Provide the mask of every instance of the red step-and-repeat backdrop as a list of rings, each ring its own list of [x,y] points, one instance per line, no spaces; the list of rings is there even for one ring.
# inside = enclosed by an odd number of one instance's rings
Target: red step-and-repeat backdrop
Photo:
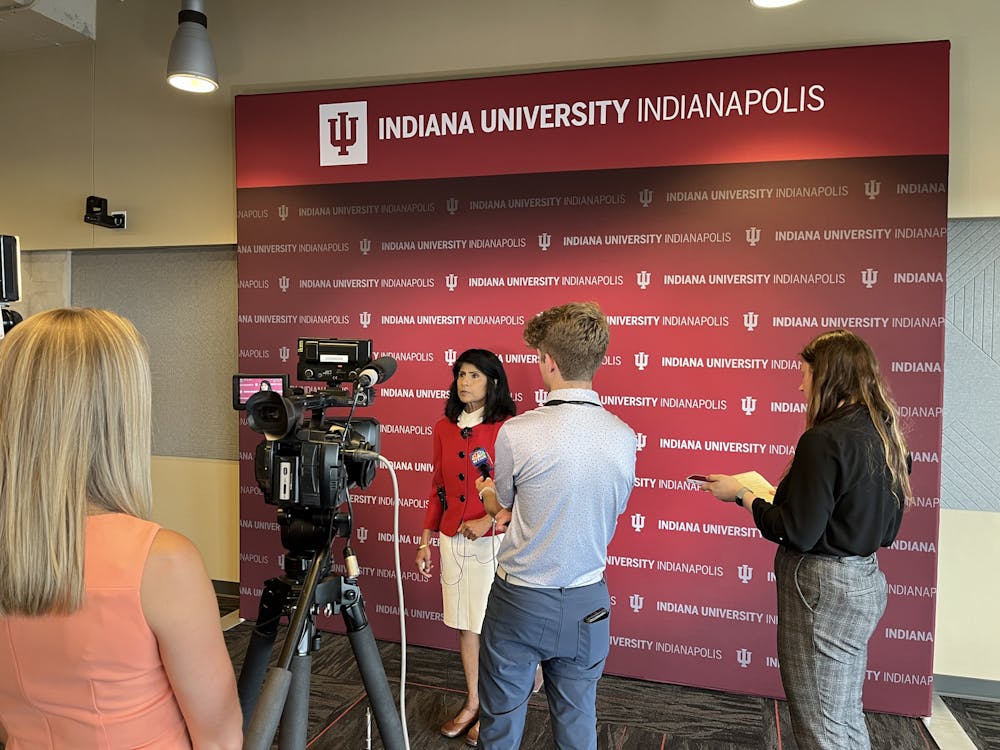
[[[533,409],[544,397],[533,356],[520,338],[525,321],[544,308],[574,300],[599,301],[611,324],[611,346],[594,383],[605,404],[639,435],[636,485],[609,552],[607,578],[613,597],[611,674],[779,697],[771,543],[761,539],[748,514],[714,500],[683,478],[692,473],[757,471],[777,482],[805,425],[797,353],[815,335],[830,328],[852,328],[872,344],[899,404],[914,457],[915,507],[907,513],[899,540],[879,557],[891,586],[888,608],[871,642],[865,707],[911,715],[930,715],[941,453],[948,158],[948,43],[930,42],[378,87],[238,97],[236,104],[240,371],[295,374],[297,338],[372,338],[375,354],[395,356],[399,371],[358,415],[380,420],[382,454],[392,460],[400,481],[402,558],[410,643],[454,649],[458,639],[440,620],[440,582],[418,577],[412,563],[430,491],[431,426],[442,413],[454,357],[469,346],[494,349],[503,359],[519,410]],[[383,468],[370,488],[353,493],[355,537],[368,615],[377,638],[398,639],[391,479]],[[264,580],[281,574],[282,549],[273,507],[265,504],[254,480],[253,451],[260,438],[241,418],[241,613],[254,618]],[[336,617],[319,621],[325,629],[343,629]]]

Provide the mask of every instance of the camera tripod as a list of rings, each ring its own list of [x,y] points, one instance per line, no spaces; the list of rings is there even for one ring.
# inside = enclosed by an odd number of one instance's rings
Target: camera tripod
[[[265,583],[255,627],[250,640],[238,682],[238,691],[244,718],[244,750],[268,750],[277,731],[279,750],[302,750],[306,746],[312,654],[320,645],[314,617],[319,613],[341,613],[383,743],[387,750],[403,750],[405,743],[400,717],[395,707],[382,662],[364,610],[363,598],[356,578],[356,561],[347,547],[347,577],[330,576],[332,529],[349,534],[350,516],[345,513],[318,512],[318,517],[285,517],[282,529],[282,539],[288,549],[297,551],[285,557],[285,576],[270,579]],[[289,625],[276,666],[268,670],[267,666],[282,615],[288,617]]]

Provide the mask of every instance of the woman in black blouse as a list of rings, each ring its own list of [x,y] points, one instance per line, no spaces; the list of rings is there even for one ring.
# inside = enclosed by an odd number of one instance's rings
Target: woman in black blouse
[[[787,697],[796,741],[801,748],[841,750],[870,748],[862,707],[868,641],[885,609],[888,589],[875,555],[877,548],[891,545],[899,531],[903,509],[911,500],[908,451],[899,426],[898,411],[881,376],[875,356],[865,341],[847,330],[834,330],[818,336],[801,352],[802,390],[807,403],[806,430],[798,442],[794,458],[777,488],[773,504],[755,496],[730,475],[710,474],[703,488],[722,501],[735,502],[751,512],[763,536],[779,545],[775,558],[778,604],[778,652],[782,683]]]

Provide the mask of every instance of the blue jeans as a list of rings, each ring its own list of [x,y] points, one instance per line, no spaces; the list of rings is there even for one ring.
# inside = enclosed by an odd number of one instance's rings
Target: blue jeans
[[[610,610],[610,599],[605,581],[571,589],[545,589],[516,586],[497,577],[494,581],[490,594],[480,642],[479,685],[480,701],[480,746],[489,750],[516,750],[520,745],[528,703],[537,665],[541,662],[555,747],[566,750],[597,750],[596,690],[609,650],[609,617],[593,623],[584,623],[584,617],[603,607]]]
[[[867,557],[836,557],[798,553],[779,546],[775,559],[778,602],[778,652],[782,683],[788,700],[793,730],[797,744],[804,750],[869,750],[870,744],[862,706],[862,690],[866,672],[868,641],[884,612],[887,600],[887,583],[874,554]]]

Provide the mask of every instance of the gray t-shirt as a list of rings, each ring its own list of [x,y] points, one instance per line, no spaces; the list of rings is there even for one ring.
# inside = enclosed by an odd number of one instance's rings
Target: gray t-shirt
[[[551,392],[544,406],[509,419],[501,428],[496,442],[495,481],[499,503],[512,510],[512,518],[498,554],[498,561],[509,574],[532,586],[569,588],[600,581],[606,565],[607,549],[615,530],[618,516],[624,511],[635,479],[636,437],[630,426],[604,409],[595,390],[565,389]]]

